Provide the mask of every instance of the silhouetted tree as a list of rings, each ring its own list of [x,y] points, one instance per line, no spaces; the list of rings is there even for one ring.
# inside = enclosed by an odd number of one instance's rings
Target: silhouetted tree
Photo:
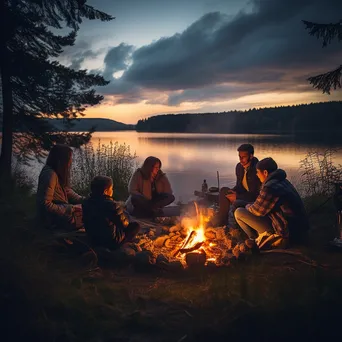
[[[83,114],[87,106],[97,105],[104,97],[96,94],[94,87],[109,84],[99,75],[88,74],[86,70],[76,71],[61,64],[55,60],[62,52],[64,47],[73,45],[81,22],[83,18],[108,21],[114,18],[87,5],[85,0],[0,0],[0,21],[1,29],[0,36],[0,63],[2,98],[2,141],[0,161],[1,175],[8,179],[11,173],[12,153],[22,156],[32,151],[39,156],[54,143],[67,143],[74,146],[80,146],[91,138],[91,132],[80,134],[70,134],[51,128],[44,118],[59,117],[65,120],[66,125],[70,125],[72,120]],[[61,36],[54,32],[67,26],[71,33]],[[12,134],[17,131],[21,133],[15,133],[15,140]]]
[[[342,19],[340,22],[333,24],[320,24],[302,20],[308,30],[310,35],[314,36],[318,39],[323,39],[323,47],[325,47],[332,42],[331,41],[337,37],[338,41],[342,41]],[[313,86],[315,88],[322,91],[324,93],[330,94],[330,90],[333,89],[341,88],[342,70],[342,63],[339,67],[334,70],[315,76],[308,78],[308,80]]]

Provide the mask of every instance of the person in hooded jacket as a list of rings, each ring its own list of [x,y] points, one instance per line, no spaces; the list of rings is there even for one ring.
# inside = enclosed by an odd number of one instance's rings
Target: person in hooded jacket
[[[130,180],[128,185],[129,197],[126,203],[126,207],[129,213],[137,217],[154,217],[159,215],[163,216],[162,208],[172,203],[175,199],[170,183],[165,173],[163,173],[161,169],[162,164],[159,158],[151,156],[146,158],[142,166],[135,171]]]
[[[277,163],[271,158],[265,158],[256,164],[257,175],[262,184],[260,192],[255,202],[251,204],[247,204],[245,208],[237,208],[235,212],[235,217],[237,222],[250,239],[256,239],[256,243],[259,244],[258,237],[262,236],[266,237],[272,234],[281,237],[284,241],[292,243],[303,243],[305,240],[305,236],[309,228],[309,223],[305,208],[301,198],[294,186],[286,179],[287,176],[285,171],[278,168]]]
[[[88,237],[92,246],[97,247],[102,247],[114,250],[133,239],[140,230],[140,225],[136,222],[130,222],[122,207],[117,204],[113,199],[113,183],[112,178],[105,176],[95,176],[91,183],[91,193],[88,198],[85,199],[82,205],[84,226]]]

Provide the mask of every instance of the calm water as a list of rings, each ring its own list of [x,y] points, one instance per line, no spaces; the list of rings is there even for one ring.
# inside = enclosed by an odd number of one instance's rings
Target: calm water
[[[220,176],[220,186],[233,186],[235,181],[235,166],[238,161],[237,147],[243,143],[252,143],[255,148],[255,156],[260,159],[267,157],[273,157],[281,168],[286,170],[290,179],[299,185],[300,181],[299,165],[301,160],[311,151],[323,152],[327,147],[342,148],[342,142],[318,142],[320,137],[310,137],[299,141],[290,136],[264,135],[203,134],[190,134],[140,133],[128,131],[126,132],[100,132],[93,135],[92,142],[97,145],[99,140],[104,144],[116,141],[130,145],[132,152],[136,151],[138,164],[141,164],[146,157],[152,155],[159,157],[162,162],[162,170],[167,173],[170,180],[177,200],[190,200],[193,196],[194,189],[200,190],[203,179],[207,179],[208,186],[217,186],[217,170]],[[342,164],[342,150],[336,153],[336,164]]]

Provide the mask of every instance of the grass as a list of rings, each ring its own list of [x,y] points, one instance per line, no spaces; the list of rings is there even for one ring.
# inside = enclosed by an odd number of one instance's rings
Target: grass
[[[310,213],[311,227],[309,246],[301,249],[303,253],[323,266],[314,267],[300,261],[297,257],[279,254],[271,254],[251,257],[244,261],[238,261],[225,268],[214,269],[209,267],[199,271],[139,273],[132,268],[95,268],[89,262],[58,241],[49,239],[48,233],[37,228],[34,218],[35,200],[25,179],[18,170],[16,187],[1,188],[6,196],[0,196],[1,237],[0,244],[0,305],[2,316],[0,323],[2,341],[30,340],[37,341],[89,341],[93,342],[136,341],[226,341],[232,339],[260,341],[298,339],[319,341],[335,337],[339,326],[342,301],[342,254],[329,251],[325,248],[326,243],[335,237],[334,220],[334,210],[331,200],[316,210],[326,199],[325,195],[315,193],[305,202]]]
[[[72,186],[75,191],[83,195],[88,195],[90,191],[90,185],[91,181],[94,177],[100,175],[112,177],[115,189],[114,194],[115,200],[125,200],[128,196],[128,183],[136,165],[135,160],[137,155],[131,153],[129,145],[110,142],[108,145],[103,145],[99,139],[97,147],[90,143],[86,145],[81,149],[75,150],[73,155],[72,174]]]
[[[328,253],[323,247],[324,243],[334,236],[332,208],[329,203],[311,217],[313,225],[310,249],[302,250],[313,258],[330,266],[325,268],[314,267],[299,262],[294,256],[274,255],[256,257],[233,264],[229,267],[177,274],[167,273],[138,273],[131,269],[90,269],[88,264],[82,264],[82,258],[76,257],[64,250],[57,252],[57,244],[52,242],[48,244],[40,231],[35,228],[33,217],[30,213],[34,212],[34,197],[20,190],[12,193],[6,201],[6,209],[1,202],[1,210],[6,210],[5,223],[2,227],[1,272],[7,275],[0,280],[1,306],[6,313],[5,319],[1,319],[3,334],[9,341],[21,339],[40,341],[207,341],[225,341],[232,338],[260,340],[298,338],[318,340],[334,335],[339,322],[339,314],[342,303],[341,254]]]

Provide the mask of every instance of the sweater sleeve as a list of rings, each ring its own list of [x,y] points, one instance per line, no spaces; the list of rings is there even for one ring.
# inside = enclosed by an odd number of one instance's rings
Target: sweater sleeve
[[[124,229],[124,225],[121,218],[120,211],[120,207],[113,201],[106,203],[109,216],[109,219],[113,224],[112,238],[117,242],[115,243],[121,243],[123,240],[125,236]]]
[[[66,190],[69,203],[70,201],[73,204],[82,204],[84,197],[79,195],[75,191],[68,187]]]
[[[173,192],[170,182],[165,174],[163,177],[163,191],[164,193],[173,194]]]
[[[130,195],[139,195],[143,196],[144,195],[140,192],[138,184],[139,182],[139,175],[137,170],[132,176],[129,182],[128,189]]]
[[[256,216],[265,216],[269,214],[274,207],[277,202],[279,198],[280,197],[276,197],[270,192],[265,189],[262,189],[259,195],[256,200],[248,209],[250,212]]]
[[[58,175],[54,172],[48,172],[40,177],[39,182],[37,197],[38,203],[43,206],[44,206],[47,212],[61,216],[71,216],[72,212],[72,204],[57,204],[53,202],[54,194],[56,186],[58,181]]]

